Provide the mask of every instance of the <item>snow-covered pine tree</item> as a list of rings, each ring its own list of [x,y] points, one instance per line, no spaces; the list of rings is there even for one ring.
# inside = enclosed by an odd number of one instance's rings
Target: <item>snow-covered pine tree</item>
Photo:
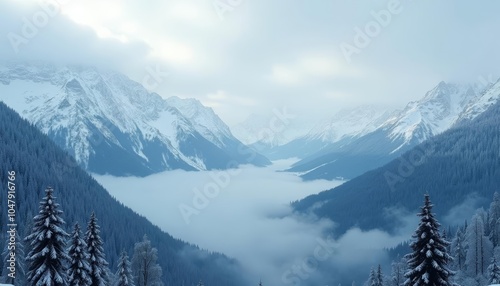
[[[384,286],[384,274],[383,276],[381,265],[379,264],[377,269],[375,282],[375,286]]]
[[[392,269],[391,272],[391,278],[390,285],[393,286],[401,286],[403,285],[405,280],[404,275],[406,271],[406,262],[403,257],[402,259],[398,259],[391,264]]]
[[[93,212],[88,223],[87,229],[85,235],[85,241],[87,245],[87,252],[89,256],[90,273],[89,274],[91,281],[90,286],[108,286],[108,280],[107,276],[108,268],[108,263],[105,258],[103,247],[103,242],[100,236],[100,228],[97,223],[97,219],[95,213]]]
[[[126,251],[122,251],[118,264],[118,268],[116,274],[115,273],[116,278],[116,282],[115,282],[114,286],[135,286],[132,273],[131,266],[128,256]]]
[[[495,257],[493,255],[492,261],[488,268],[489,276],[489,277],[488,281],[489,285],[496,284],[500,284],[500,268],[497,262]]]
[[[134,254],[132,260],[132,267],[133,271],[136,281],[136,286],[162,286],[163,284],[161,281],[162,271],[161,267],[157,263],[158,256],[157,255],[157,249],[152,247],[150,241],[145,234],[142,241],[135,244],[134,250]]]
[[[467,250],[465,239],[465,235],[464,231],[460,228],[458,228],[455,236],[452,242],[451,248],[453,257],[454,257],[453,263],[454,265],[454,269],[458,270],[459,271],[463,271],[465,270],[466,248]]]
[[[485,236],[484,229],[484,216],[479,213],[474,215],[467,229],[466,234],[468,249],[465,262],[467,270],[469,276],[472,277],[484,276],[487,272],[487,270],[493,249],[491,241]]]
[[[4,249],[2,253],[3,260],[4,266],[2,269],[2,283],[10,284],[15,285],[25,285],[25,263],[24,265],[25,257],[24,246],[18,232],[16,231],[14,236],[15,240],[15,244],[10,240],[12,236],[8,235],[7,236]],[[9,276],[10,272],[7,266],[10,266],[11,253],[15,253],[15,278]]]
[[[66,244],[66,240],[69,235],[62,228],[65,223],[61,216],[63,212],[59,208],[59,204],[56,203],[52,188],[48,187],[45,191],[46,195],[40,203],[40,209],[39,214],[34,217],[34,222],[32,231],[25,239],[26,243],[30,243],[30,250],[26,260],[28,267],[27,279],[28,285],[45,286],[67,286],[67,281],[66,266],[69,259],[65,248]]]
[[[489,220],[488,222],[490,230],[490,234],[489,237],[492,243],[493,243],[493,247],[500,246],[500,195],[497,191],[494,194],[492,203],[490,204],[489,215]]]
[[[90,272],[89,256],[87,252],[87,245],[81,236],[81,232],[79,224],[75,223],[73,231],[71,237],[70,242],[70,246],[68,250],[68,254],[70,258],[70,264],[68,270],[68,278],[69,286],[87,286],[91,285]]]
[[[368,280],[365,282],[364,286],[376,286],[376,272],[373,267],[370,270],[370,272]]]
[[[420,220],[419,226],[413,236],[414,240],[410,245],[413,252],[405,256],[408,261],[408,270],[405,275],[407,279],[404,284],[406,286],[451,286],[452,284],[449,278],[454,273],[448,267],[448,263],[452,260],[451,256],[447,253],[447,247],[450,243],[442,239],[439,232],[440,225],[431,211],[433,206],[431,202],[428,194],[426,194],[424,204],[419,214]]]

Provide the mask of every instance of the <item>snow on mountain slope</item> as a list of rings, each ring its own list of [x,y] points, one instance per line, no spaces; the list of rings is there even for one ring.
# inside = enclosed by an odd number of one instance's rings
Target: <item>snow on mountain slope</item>
[[[393,141],[401,138],[402,143],[393,150],[393,153],[413,141],[422,142],[427,139],[443,132],[449,129],[457,122],[467,106],[475,99],[478,92],[473,85],[463,85],[441,82],[434,88],[426,93],[423,99],[418,101],[409,103],[401,113],[391,118],[380,127],[388,131],[387,137]]]
[[[339,141],[348,137],[359,137],[372,131],[379,127],[392,114],[389,111],[371,106],[364,105],[353,109],[345,109],[340,111],[331,118],[328,119],[315,126],[305,137],[306,140],[319,140],[323,142],[332,143]]]
[[[224,141],[228,139],[237,140],[232,134],[229,128],[215,113],[212,109],[204,106],[197,99],[183,99],[174,96],[166,99],[167,104],[178,109],[184,117],[188,119],[196,130],[201,134],[219,147],[223,148],[225,146]]]
[[[491,106],[500,100],[500,79],[495,82],[495,83],[491,84],[483,91],[478,94],[477,98],[469,103],[462,114],[460,116],[460,121],[468,120],[472,120],[485,111]]]
[[[61,146],[73,155],[82,166],[93,172],[121,175],[147,175],[159,171],[179,168],[188,170],[223,169],[231,162],[265,165],[269,161],[258,153],[250,163],[245,157],[249,152],[244,145],[232,136],[228,128],[211,109],[205,107],[195,100],[187,100],[175,99],[165,100],[155,93],[150,93],[139,84],[116,72],[102,71],[88,67],[58,67],[50,65],[5,65],[0,68],[0,99],[34,124]]]
[[[300,172],[303,178],[312,179],[330,179],[338,177],[351,178],[382,165],[408,149],[430,138],[447,130],[460,122],[467,112],[476,106],[476,115],[485,110],[485,106],[498,99],[498,90],[494,91],[494,86],[484,93],[475,85],[464,85],[441,82],[426,94],[421,100],[409,103],[404,110],[395,113],[377,128],[361,136],[342,144],[334,143],[306,157],[292,166],[288,171]],[[472,114],[471,110],[467,113]]]
[[[262,152],[271,159],[284,159],[292,157],[303,158],[315,153],[334,143],[345,144],[352,140],[372,131],[381,125],[392,113],[386,110],[372,106],[361,106],[353,109],[345,109],[340,111],[333,116],[316,124],[306,132],[292,140],[279,144],[272,145],[268,148],[264,148]],[[261,141],[259,145],[263,145]]]

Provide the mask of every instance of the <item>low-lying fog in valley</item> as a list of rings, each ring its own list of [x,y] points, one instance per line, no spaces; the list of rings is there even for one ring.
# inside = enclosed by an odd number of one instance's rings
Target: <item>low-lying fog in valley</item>
[[[143,178],[131,177],[93,176],[117,199],[137,212],[145,216],[155,224],[175,237],[195,244],[204,249],[220,252],[239,260],[247,272],[249,279],[265,281],[264,285],[293,285],[326,282],[321,278],[326,268],[330,276],[333,272],[344,281],[357,279],[366,277],[371,266],[387,263],[383,249],[394,246],[403,241],[409,239],[416,226],[417,220],[413,214],[404,219],[409,223],[395,237],[378,230],[363,232],[358,229],[352,229],[341,237],[333,241],[334,229],[334,222],[327,220],[318,220],[310,215],[294,214],[290,206],[290,202],[301,199],[309,195],[340,185],[342,181],[327,181],[323,180],[304,182],[293,174],[279,171],[290,165],[294,161],[284,160],[276,162],[270,167],[262,168],[247,166],[235,170],[203,172],[169,171]],[[361,285],[364,281],[357,280],[357,285]]]

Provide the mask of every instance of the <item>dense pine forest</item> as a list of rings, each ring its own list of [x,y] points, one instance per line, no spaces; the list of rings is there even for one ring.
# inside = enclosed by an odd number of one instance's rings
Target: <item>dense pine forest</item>
[[[397,251],[398,257],[392,262],[390,271],[384,272],[380,265],[373,267],[369,274],[368,279],[365,283],[366,286],[393,286],[416,285],[449,285],[478,286],[494,284],[500,284],[500,193],[495,192],[488,209],[479,208],[472,217],[464,221],[462,225],[446,226],[440,224],[427,206],[432,206],[426,195],[426,202],[419,216],[421,220],[410,244],[411,250],[407,251],[406,247],[402,247]],[[427,258],[431,265],[435,260],[439,267],[430,267],[430,276],[425,275],[426,263]],[[448,283],[435,283],[441,279],[438,277],[444,277]],[[430,283],[418,280],[424,277],[429,277]],[[431,274],[439,272],[439,268],[443,271],[433,278]],[[432,250],[432,254],[427,253],[428,248]],[[431,225],[432,229],[425,229]],[[450,229],[455,231],[449,234]],[[405,252],[401,253],[404,248]]]
[[[338,235],[355,225],[363,229],[382,228],[393,232],[403,223],[396,218],[387,216],[386,208],[393,207],[412,211],[418,209],[420,199],[423,194],[428,193],[439,207],[436,211],[439,217],[444,217],[451,208],[473,199],[480,206],[487,207],[495,191],[500,191],[500,103],[497,103],[473,121],[467,121],[423,143],[382,167],[364,174],[334,189],[310,196],[293,204],[296,210],[302,212],[311,210],[320,217],[326,217],[338,223],[336,230]]]
[[[45,196],[44,190],[49,186],[53,189],[66,223],[62,227],[62,231],[68,234],[73,233],[75,222],[85,227],[94,213],[99,226],[103,253],[111,273],[115,273],[118,265],[124,265],[123,252],[132,258],[136,243],[143,242],[145,234],[151,246],[157,250],[158,263],[162,271],[161,282],[167,285],[197,285],[201,279],[208,285],[244,285],[239,265],[233,260],[221,254],[204,251],[195,246],[174,238],[164,232],[144,218],[118,202],[86,172],[80,169],[72,158],[58,147],[47,137],[5,105],[0,102],[0,184],[7,187],[9,171],[14,171],[16,188],[15,203],[17,230],[20,242],[28,236],[36,223],[32,220],[39,212],[39,204]],[[0,244],[3,250],[8,237],[6,224],[2,223]],[[2,211],[0,215],[0,221],[7,221],[7,211]],[[1,200],[1,209],[7,210],[7,200]],[[28,254],[32,246],[25,245],[24,253]]]

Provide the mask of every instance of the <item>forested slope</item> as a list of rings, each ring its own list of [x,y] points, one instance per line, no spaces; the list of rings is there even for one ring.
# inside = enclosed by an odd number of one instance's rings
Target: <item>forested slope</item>
[[[144,234],[147,234],[153,245],[158,249],[159,263],[163,270],[163,280],[166,285],[196,285],[201,278],[207,285],[230,285],[243,284],[238,263],[220,254],[203,251],[192,245],[174,238],[149,222],[146,218],[140,216],[111,197],[106,190],[84,171],[80,169],[72,158],[58,147],[48,138],[0,101],[0,183],[2,192],[6,192],[8,171],[15,171],[16,175],[17,197],[16,195],[18,231],[24,237],[34,215],[38,213],[39,201],[43,197],[45,188],[50,185],[55,189],[54,193],[64,212],[63,216],[66,221],[66,231],[70,232],[73,222],[78,221],[82,225],[86,225],[92,211],[96,213],[100,226],[106,254],[113,273],[120,253],[124,248],[130,255],[135,243],[141,241]],[[0,221],[7,221],[6,199],[1,199]],[[5,229],[1,229],[2,238],[0,244],[3,250]],[[142,190],[137,190],[137,195],[140,196]],[[0,227],[6,228],[3,222]]]
[[[435,210],[438,216],[443,216],[453,207],[463,202],[471,195],[475,195],[478,206],[487,206],[494,192],[500,190],[500,104],[496,104],[473,121],[458,126],[421,144],[382,167],[364,174],[338,187],[306,198],[292,204],[297,211],[312,211],[320,217],[328,217],[339,224],[337,231],[341,233],[351,227],[356,225],[364,229],[379,228],[392,230],[401,223],[392,216],[387,216],[387,209],[399,207],[413,212],[418,209],[423,193],[429,193],[438,207]]]

